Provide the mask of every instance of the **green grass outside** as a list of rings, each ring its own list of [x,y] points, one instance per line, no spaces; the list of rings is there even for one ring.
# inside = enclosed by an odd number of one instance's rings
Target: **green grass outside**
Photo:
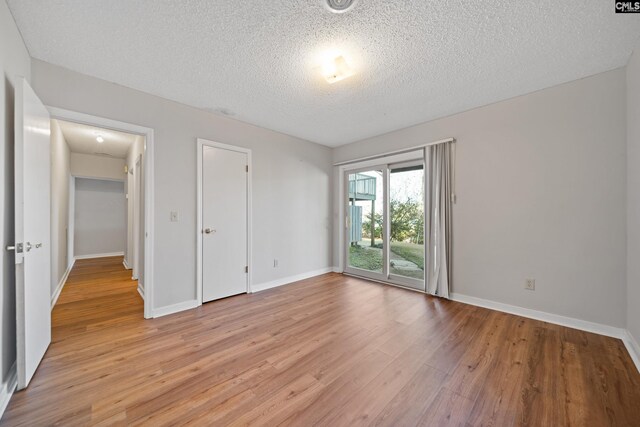
[[[382,252],[380,251],[367,249],[360,246],[350,246],[349,251],[349,263],[352,267],[359,268],[371,271],[382,271]]]
[[[381,251],[372,250],[359,246],[350,246],[349,253],[349,261],[351,266],[371,271],[382,270],[382,255]],[[415,244],[402,242],[391,242],[391,252],[403,258],[416,264],[420,269],[424,270],[424,257],[423,246]]]

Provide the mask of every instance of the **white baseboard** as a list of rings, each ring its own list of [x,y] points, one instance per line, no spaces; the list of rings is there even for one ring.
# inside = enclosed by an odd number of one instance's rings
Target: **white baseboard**
[[[622,340],[638,370],[640,373],[640,345],[633,336],[627,329],[625,335]]]
[[[138,284],[137,289],[138,292],[144,301],[145,298],[144,295],[144,289],[143,289],[141,284]]]
[[[102,258],[107,257],[124,256],[124,252],[113,252],[111,253],[101,253],[97,254],[79,255],[75,256],[75,260],[84,259]]]
[[[257,292],[268,289],[313,277],[328,273],[333,271],[333,267],[328,267],[323,269],[322,269],[300,274],[283,278],[257,285],[251,286],[251,292]],[[153,310],[153,316],[154,318],[163,316],[198,307],[202,304],[196,300],[191,300],[159,308]]]
[[[7,381],[3,383],[0,392],[0,418],[4,413],[10,400],[17,387],[17,370],[15,362],[12,366],[9,371]]]
[[[124,265],[125,269],[130,270],[132,269],[128,266],[126,259],[126,256],[123,260],[123,267]]]
[[[470,296],[452,293],[451,298],[452,300],[463,303],[490,309],[520,316],[585,331],[615,338],[622,340],[628,352],[639,372],[640,372],[640,347],[628,330],[621,328],[611,326],[568,317],[506,304],[492,301]]]
[[[168,315],[182,311],[194,308],[199,306],[201,304],[196,300],[191,300],[175,304],[154,309],[152,318],[153,317],[155,318]]]
[[[492,301],[470,296],[453,293],[450,298],[455,301],[516,315],[555,324],[585,331],[621,339],[625,336],[625,329],[568,317],[550,313]]]
[[[54,307],[61,293],[64,286],[73,267],[75,263],[75,259],[73,259],[69,265],[63,276],[59,282],[54,293],[51,298],[51,309],[53,310]]]
[[[335,273],[343,273],[343,270],[338,266],[334,266],[333,268],[332,266],[332,271]]]
[[[328,267],[321,269],[312,271],[296,275],[290,276],[259,284],[251,285],[250,289],[252,293],[258,292],[288,284],[294,282],[306,279],[335,271],[333,267]]]

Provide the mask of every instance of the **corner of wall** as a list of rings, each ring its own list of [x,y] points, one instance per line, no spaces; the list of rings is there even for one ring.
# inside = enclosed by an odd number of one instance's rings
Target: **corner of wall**
[[[640,110],[640,41],[639,39],[626,67],[626,93],[627,181],[627,224],[626,289],[626,324],[628,338],[624,341],[631,354],[635,353],[635,361],[637,365],[640,354],[640,348],[638,344],[640,340],[640,265],[636,262],[640,254],[640,124],[637,120]]]

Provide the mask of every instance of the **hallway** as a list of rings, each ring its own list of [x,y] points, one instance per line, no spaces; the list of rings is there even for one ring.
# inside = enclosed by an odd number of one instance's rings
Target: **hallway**
[[[119,323],[143,320],[144,302],[137,290],[137,281],[131,279],[131,270],[126,270],[123,265],[123,256],[76,260],[74,266],[52,313],[52,347],[58,343],[62,344],[66,340],[75,335],[89,331],[101,331],[115,321]],[[47,356],[52,353],[49,349]]]
[[[91,414],[91,405],[86,405],[98,396],[98,390],[85,390],[91,381],[117,376],[113,366],[114,359],[99,359],[103,355],[117,344],[119,328],[126,326],[143,326],[144,303],[137,290],[137,281],[131,279],[131,270],[124,269],[122,256],[77,260],[52,312],[52,342],[28,389],[15,393],[1,421],[10,425],[49,425],[58,420],[64,424],[75,423],[85,424],[90,421],[83,413]],[[73,421],[60,418],[64,404],[66,410],[83,401],[82,410],[75,410]],[[86,400],[71,398],[78,396],[73,390],[82,391]],[[102,387],[102,391],[108,393],[109,387]],[[46,409],[40,411],[35,408]]]

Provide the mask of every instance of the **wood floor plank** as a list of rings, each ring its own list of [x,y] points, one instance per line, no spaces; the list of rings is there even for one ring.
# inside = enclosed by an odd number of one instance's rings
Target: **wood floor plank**
[[[130,272],[124,269],[121,256],[89,260],[78,260],[52,313],[52,343],[28,388],[14,394],[0,423],[9,426],[84,426],[267,425],[308,426],[375,425],[396,426],[415,425],[640,426],[640,376],[621,341],[580,331],[432,297],[415,292],[331,273],[255,294],[241,295],[209,303],[199,308],[156,319],[143,320],[143,303]]]
[[[395,426],[400,425],[409,426],[418,425],[428,409],[442,388],[442,384],[447,374],[440,371],[424,363],[407,384],[385,407],[375,419],[372,424],[376,426]]]
[[[526,353],[528,349],[528,343],[527,338],[531,331],[531,322],[521,318],[508,323],[504,341],[498,345],[497,357],[493,361],[486,378],[480,390],[480,398],[476,398],[475,403],[468,422],[472,425],[481,425],[510,426],[516,424],[522,407],[522,386],[526,365]]]
[[[338,376],[331,382],[324,382],[325,387],[306,407],[300,408],[285,421],[283,425],[295,426],[318,425],[322,419],[328,416],[328,414],[344,404],[346,398],[358,392],[375,378],[392,361],[392,357],[375,349],[373,352],[363,355],[359,358],[358,363],[354,363],[349,370]]]
[[[560,349],[560,339],[557,331],[534,324],[533,334],[530,340],[527,355],[522,398],[523,406],[520,421],[521,426],[531,426],[550,425],[560,420],[567,421],[564,399],[565,393],[562,360]]]

